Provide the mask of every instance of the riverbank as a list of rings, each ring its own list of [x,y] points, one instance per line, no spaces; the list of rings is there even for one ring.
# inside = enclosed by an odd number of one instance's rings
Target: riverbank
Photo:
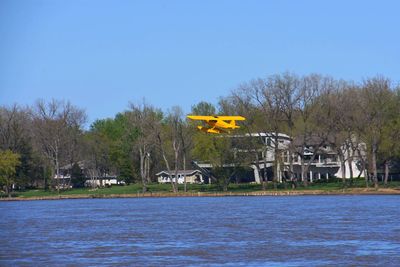
[[[242,192],[234,192],[230,191],[226,192],[180,192],[176,193],[170,192],[155,192],[139,193],[141,192],[126,194],[66,194],[42,196],[37,196],[23,197],[23,196],[7,198],[0,198],[0,201],[14,201],[37,200],[49,200],[72,199],[117,198],[154,198],[177,197],[211,197],[258,196],[290,196],[313,195],[400,195],[400,188],[380,188],[376,189],[372,188],[347,188],[349,189],[331,190],[274,190]]]

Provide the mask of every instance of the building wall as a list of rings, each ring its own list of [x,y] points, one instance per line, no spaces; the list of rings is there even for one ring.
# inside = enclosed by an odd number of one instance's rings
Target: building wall
[[[312,181],[320,179],[325,179],[335,177],[342,178],[342,172],[340,162],[330,162],[329,164],[325,164],[321,162],[322,163],[314,163],[310,166],[306,175],[309,180]],[[293,164],[294,177],[301,181],[301,165],[299,161]],[[353,177],[365,177],[365,173],[360,173],[355,161],[352,163]],[[260,183],[261,181],[259,176],[255,165],[250,166],[254,171],[254,179],[256,183]],[[273,163],[268,161],[267,166],[269,175],[268,180],[271,180],[273,168]],[[345,172],[345,178],[350,178],[350,172],[349,167],[346,161]],[[287,171],[289,168],[289,164],[286,162],[284,168],[280,168],[282,172]],[[264,164],[260,162],[259,167],[262,174],[263,172]],[[282,173],[278,177],[278,181],[282,183]]]
[[[365,173],[362,173],[358,168],[355,162],[354,161],[352,162],[353,178],[359,176],[364,178],[365,177]],[[348,162],[346,162],[345,167],[345,176],[344,178],[350,178],[350,171],[349,167]],[[335,175],[338,178],[343,178],[342,176],[342,169],[341,166]]]

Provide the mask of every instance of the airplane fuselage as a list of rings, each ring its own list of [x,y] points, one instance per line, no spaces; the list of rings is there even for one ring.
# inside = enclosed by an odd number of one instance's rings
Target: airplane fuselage
[[[241,121],[246,119],[245,118],[241,116],[206,116],[188,115],[187,117],[190,119],[195,120],[199,120],[204,122],[210,126],[212,128],[209,128],[201,126],[197,126],[198,129],[206,133],[213,133],[217,134],[224,133],[229,133],[230,131],[228,130],[236,129],[240,128],[240,127],[236,125],[236,121],[239,120]]]
[[[234,129],[239,128],[239,126],[233,125],[224,121],[220,120],[209,120],[205,122],[212,127],[214,127],[226,129]]]

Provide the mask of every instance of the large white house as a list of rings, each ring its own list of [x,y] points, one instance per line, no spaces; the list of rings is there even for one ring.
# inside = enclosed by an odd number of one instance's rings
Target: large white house
[[[259,162],[254,161],[249,167],[253,169],[254,182],[258,183],[262,182],[260,176],[266,173],[269,180],[272,176],[274,164],[277,163],[278,174],[277,180],[281,183],[290,170],[290,157],[289,146],[292,146],[290,151],[293,151],[292,158],[293,172],[294,178],[300,181],[306,179],[312,182],[313,180],[326,179],[333,177],[342,178],[342,169],[340,159],[338,153],[332,147],[329,141],[323,142],[318,137],[314,136],[308,139],[305,146],[303,138],[292,138],[286,134],[280,133],[276,135],[272,133],[251,133],[253,134],[237,135],[229,137],[234,138],[233,145],[238,152],[247,153],[258,153]],[[360,166],[360,161],[365,155],[365,144],[360,144],[356,152],[346,150],[346,146],[341,146],[342,153],[345,157],[345,178],[350,178],[350,169],[348,163],[348,159],[351,155],[353,160],[351,166],[353,173],[353,177],[365,177],[365,172]],[[208,169],[212,167],[209,163],[200,162],[196,164],[201,168]],[[302,177],[302,170],[306,165],[308,169],[306,177]],[[252,143],[254,147],[253,148],[248,144]],[[276,156],[279,158],[275,161]],[[277,155],[275,151],[279,151]]]

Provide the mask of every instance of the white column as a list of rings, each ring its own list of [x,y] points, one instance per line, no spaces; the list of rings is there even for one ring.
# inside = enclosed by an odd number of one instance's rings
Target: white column
[[[310,182],[313,182],[313,174],[311,170],[310,171]]]
[[[278,182],[281,182],[281,175],[280,164],[281,163],[277,162],[277,178]]]
[[[329,178],[329,174],[327,173],[326,173],[326,180],[330,179]]]
[[[319,171],[318,176],[318,180],[321,180],[321,173]]]
[[[259,174],[255,165],[250,166],[253,168],[255,181],[258,185],[259,184],[261,183]]]

